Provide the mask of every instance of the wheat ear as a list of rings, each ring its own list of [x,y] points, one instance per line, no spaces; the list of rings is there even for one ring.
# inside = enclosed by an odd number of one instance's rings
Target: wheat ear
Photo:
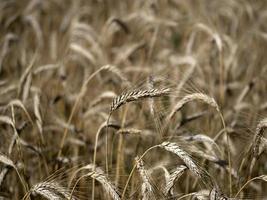
[[[33,186],[28,193],[27,192],[23,199],[28,199],[31,194],[37,194],[47,199],[52,200],[50,199],[59,200],[70,199],[71,195],[69,191],[65,187],[61,186],[57,183],[53,181],[43,181],[45,182],[38,183]],[[75,197],[74,199],[76,199]]]
[[[90,177],[98,181],[103,187],[106,192],[111,196],[113,200],[120,200],[121,198],[117,188],[111,182],[103,172],[103,170],[97,167],[96,169],[95,167],[95,171],[92,171],[80,177],[76,182],[72,190],[70,198],[71,197],[72,197],[73,192],[78,183],[81,179],[86,177]]]
[[[142,180],[142,184],[141,188],[142,192],[142,200],[148,200],[152,198],[153,194],[153,188],[150,182],[148,174],[146,169],[145,169],[143,160],[138,157],[136,157],[135,160],[137,165],[137,169],[139,173]]]
[[[184,173],[187,168],[185,165],[179,165],[181,166],[176,167],[176,169],[170,174],[167,183],[166,181],[165,192],[164,190],[165,195],[168,195],[170,193],[172,195],[173,195],[173,191],[172,191],[176,180]]]
[[[160,144],[160,147],[164,149],[177,155],[183,161],[190,171],[192,171],[197,177],[201,178],[203,174],[202,175],[202,170],[197,166],[189,154],[185,151],[179,146],[175,143],[169,142],[162,142],[164,143]]]
[[[136,90],[129,92],[124,93],[120,95],[113,99],[110,110],[110,112],[112,112],[116,110],[121,106],[129,102],[135,101],[146,98],[157,97],[167,95],[169,94],[171,90],[168,88],[161,88],[163,89],[158,89],[140,90]]]
[[[1,162],[7,166],[9,166],[13,168],[16,172],[22,184],[25,191],[26,193],[27,191],[27,186],[24,180],[21,176],[14,162],[6,156],[0,153],[0,162]]]
[[[257,157],[259,152],[259,148],[262,136],[263,136],[264,131],[267,127],[267,118],[265,118],[261,120],[258,124],[256,130],[256,132],[253,145],[253,156],[256,157]]]
[[[167,117],[166,119],[167,123],[174,117],[175,113],[179,111],[186,103],[197,100],[204,102],[209,105],[213,107],[218,111],[220,111],[219,107],[214,98],[208,96],[208,95],[201,93],[195,93],[187,95],[180,100],[174,107],[170,113]]]

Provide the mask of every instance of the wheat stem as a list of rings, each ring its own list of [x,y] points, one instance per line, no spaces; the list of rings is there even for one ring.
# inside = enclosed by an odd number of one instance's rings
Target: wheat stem
[[[258,179],[261,179],[261,176],[257,176],[259,177],[255,177],[247,181],[239,190],[236,194],[235,197],[236,198],[245,187],[251,182]]]

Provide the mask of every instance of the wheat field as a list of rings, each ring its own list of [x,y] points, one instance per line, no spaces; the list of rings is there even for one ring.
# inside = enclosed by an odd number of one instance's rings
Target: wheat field
[[[267,125],[267,1],[262,0],[61,0],[0,0],[0,188],[0,200],[74,199],[126,200],[224,200],[237,199],[267,200]]]

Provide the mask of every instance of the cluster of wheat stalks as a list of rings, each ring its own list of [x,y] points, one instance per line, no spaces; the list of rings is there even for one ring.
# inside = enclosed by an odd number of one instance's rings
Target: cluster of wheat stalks
[[[241,0],[194,0],[149,0],[145,1],[91,0],[1,0],[0,5],[0,188],[0,199],[144,199],[208,199],[212,200],[233,199],[267,199],[267,141],[265,131],[267,124],[267,28],[267,1]]]

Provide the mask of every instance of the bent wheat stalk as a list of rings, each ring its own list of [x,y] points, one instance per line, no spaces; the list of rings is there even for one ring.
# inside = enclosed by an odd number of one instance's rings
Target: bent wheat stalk
[[[6,107],[12,106],[16,106],[21,108],[24,112],[31,123],[32,125],[34,124],[32,119],[30,115],[24,105],[21,101],[22,100],[16,99],[12,100],[11,100]]]
[[[235,196],[235,198],[239,195],[242,190],[250,183],[255,180],[262,180],[266,182],[267,182],[267,175],[260,175],[262,176],[255,177],[247,181],[240,189]]]
[[[95,169],[96,161],[96,157],[98,142],[101,131],[106,127],[107,130],[110,127],[116,127],[116,125],[112,124],[108,124],[107,121],[106,121],[102,123],[98,129],[98,130],[95,137],[94,153],[93,156],[93,172]],[[95,183],[95,179],[93,179],[92,186],[92,199],[94,199],[94,195]],[[120,128],[119,126],[118,128]]]

